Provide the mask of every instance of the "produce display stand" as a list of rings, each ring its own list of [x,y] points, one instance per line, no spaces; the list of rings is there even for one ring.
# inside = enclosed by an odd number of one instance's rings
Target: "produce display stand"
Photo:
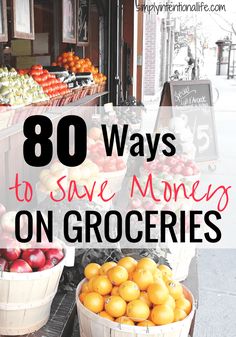
[[[48,322],[43,328],[36,332],[32,334],[27,335],[24,337],[79,337],[79,327],[77,319],[75,300],[75,288],[74,291],[68,291],[58,292],[53,302],[52,307],[51,314],[50,318]],[[193,294],[195,299],[198,299],[198,294],[197,263],[197,257],[195,257],[191,263],[188,279],[183,282],[191,291]],[[194,331],[195,319],[193,321],[190,333],[190,337],[194,337]]]

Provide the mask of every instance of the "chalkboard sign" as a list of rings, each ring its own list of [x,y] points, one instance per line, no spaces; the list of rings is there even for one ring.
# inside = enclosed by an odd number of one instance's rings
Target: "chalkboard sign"
[[[90,0],[78,0],[78,24],[77,41],[77,45],[80,46],[88,45],[89,41],[89,14]]]
[[[196,161],[209,161],[216,160],[218,156],[216,135],[215,130],[215,123],[213,105],[211,81],[205,80],[199,81],[178,81],[166,82],[163,88],[161,99],[160,106],[172,107],[173,108],[164,110],[160,109],[155,129],[157,129],[160,124],[166,126],[172,117],[180,117],[185,121],[192,131],[196,148]],[[191,109],[188,107],[194,107]]]

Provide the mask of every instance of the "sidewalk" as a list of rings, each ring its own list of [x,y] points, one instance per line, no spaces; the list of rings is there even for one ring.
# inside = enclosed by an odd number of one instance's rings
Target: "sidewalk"
[[[199,286],[199,307],[197,313],[194,337],[236,337],[236,322],[235,318],[236,308],[236,250],[228,249],[208,249],[208,250],[198,250],[199,258],[198,268]],[[236,134],[235,130],[236,124],[236,106],[235,102],[236,90],[236,79],[227,80],[225,76],[214,76],[211,78],[213,90],[213,95],[215,98],[218,90],[219,98],[214,104],[216,127],[219,151],[219,157],[214,174],[206,170],[204,173],[210,179],[215,179],[225,184],[235,185],[236,181]],[[144,105],[152,111],[146,119],[154,119],[155,111],[158,111],[159,104],[158,100]],[[235,188],[234,193],[231,199],[231,203],[229,220],[231,225],[232,218],[236,219],[234,203],[236,199]],[[231,242],[235,241],[235,237],[233,237]]]
[[[198,266],[199,274],[199,307],[197,313],[194,337],[236,337],[236,322],[235,318],[236,306],[236,250],[225,250],[219,249],[217,250],[203,250],[199,251],[199,262]]]

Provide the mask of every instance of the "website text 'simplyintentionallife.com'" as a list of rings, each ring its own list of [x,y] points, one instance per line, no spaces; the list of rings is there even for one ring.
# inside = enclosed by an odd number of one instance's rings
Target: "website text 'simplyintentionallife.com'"
[[[191,4],[189,2],[189,4],[182,2],[162,2],[164,3],[149,2],[139,3],[139,1],[135,0],[135,4],[137,11],[141,11],[145,13],[151,14],[152,13],[156,13],[157,15],[162,12],[226,12],[226,6],[225,4],[213,3],[210,4],[203,1],[196,2]]]

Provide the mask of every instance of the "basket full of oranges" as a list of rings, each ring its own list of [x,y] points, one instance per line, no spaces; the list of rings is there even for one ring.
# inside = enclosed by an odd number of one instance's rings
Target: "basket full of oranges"
[[[78,285],[76,293],[76,298],[81,337],[95,337],[114,336],[119,337],[143,335],[149,334],[154,337],[188,337],[188,336],[195,310],[194,301],[191,292],[180,283],[174,280],[171,269],[165,265],[158,265],[151,259],[147,257],[137,261],[131,257],[124,257],[117,262],[110,261],[106,262],[102,265],[95,263],[91,263],[86,266],[84,272],[85,279]]]

